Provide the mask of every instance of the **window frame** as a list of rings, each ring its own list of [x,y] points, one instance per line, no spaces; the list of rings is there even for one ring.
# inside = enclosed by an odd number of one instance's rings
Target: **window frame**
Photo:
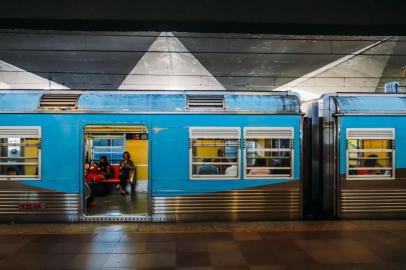
[[[346,180],[354,181],[359,180],[374,180],[395,180],[396,167],[395,166],[395,154],[396,150],[395,141],[395,128],[346,128],[346,138],[345,142],[346,154]],[[382,175],[362,175],[356,176],[349,174],[350,168],[349,164],[350,158],[350,150],[348,146],[348,141],[351,140],[392,140],[392,149],[355,149],[355,151],[351,151],[351,153],[366,152],[379,152],[392,153],[392,176]],[[350,136],[350,132],[357,132],[366,131],[372,135],[366,136]],[[373,135],[374,131],[377,133],[380,132],[391,132],[391,137],[380,136],[377,134]],[[359,167],[362,168],[367,168],[365,167]],[[371,151],[364,151],[369,150]]]
[[[295,163],[294,158],[295,158],[294,149],[294,127],[244,127],[244,132],[243,155],[243,159],[244,163],[243,170],[243,175],[245,180],[258,180],[281,179],[287,179],[291,180],[294,179],[294,174],[295,172],[294,167]],[[290,152],[291,156],[290,167],[291,172],[289,176],[277,174],[274,175],[270,174],[269,176],[251,175],[247,174],[247,142],[250,139],[290,139]],[[252,136],[247,137],[247,133],[251,130],[264,131],[281,131],[290,132],[290,136],[278,136],[278,135],[251,137]]]
[[[194,181],[206,180],[210,181],[215,180],[241,180],[241,127],[189,127],[189,179]],[[227,140],[237,140],[237,175],[235,176],[219,175],[204,175],[200,177],[193,175],[193,139],[212,139],[217,140],[215,139],[222,140],[220,139]],[[238,136],[223,137],[217,136],[213,134],[208,137],[197,137],[193,135],[193,131],[198,131],[199,130],[203,131],[208,130],[216,130],[220,131],[223,130],[234,131],[238,132]]]
[[[0,181],[24,181],[28,180],[37,181],[41,181],[42,179],[42,169],[41,171],[42,164],[41,160],[42,148],[42,139],[41,126],[0,126],[0,138],[13,138],[11,137],[7,137],[3,134],[2,130],[12,129],[15,130],[36,130],[36,137],[30,136],[32,137],[24,137],[25,135],[21,133],[20,135],[16,134],[14,134],[20,136],[14,138],[29,138],[29,139],[33,138],[37,138],[38,140],[38,158],[37,156],[38,162],[37,161],[38,174],[36,175],[26,175],[28,176],[20,175],[12,176],[4,175],[0,175]]]
[[[90,138],[91,144],[90,146],[91,152],[90,154],[91,160],[98,162],[98,160],[94,159],[95,153],[94,149],[101,148],[109,148],[110,150],[115,149],[121,149],[123,150],[116,153],[122,153],[120,154],[121,156],[124,151],[125,153],[125,144],[126,142],[125,133],[123,134],[106,134],[108,135],[99,134],[91,135]],[[110,140],[115,139],[122,139],[123,141],[123,146],[94,146],[94,140],[97,139],[106,139]],[[108,156],[114,152],[104,152],[106,153],[100,152],[96,152],[96,154],[102,154]],[[113,165],[118,165],[118,163],[112,163],[112,158],[108,157],[109,162]]]

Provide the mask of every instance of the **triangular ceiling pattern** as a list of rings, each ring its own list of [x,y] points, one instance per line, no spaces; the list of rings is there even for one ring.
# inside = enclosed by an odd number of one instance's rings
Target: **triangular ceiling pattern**
[[[379,84],[383,72],[396,44],[395,40],[388,38],[382,40],[365,47],[339,59],[326,65],[290,82],[279,87],[274,90],[283,90],[290,89],[299,92],[304,100],[318,97],[322,94],[328,92],[375,92]]]
[[[51,80],[42,77],[35,74],[22,69],[0,60],[0,88],[3,89],[68,89],[68,88]]]
[[[172,33],[162,33],[152,44],[148,50],[127,76],[119,88],[121,90],[131,89],[136,90],[224,90],[224,88],[211,74],[185,47]]]

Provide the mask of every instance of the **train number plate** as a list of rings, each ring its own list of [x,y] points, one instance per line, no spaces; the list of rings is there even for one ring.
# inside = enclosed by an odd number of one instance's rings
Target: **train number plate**
[[[45,210],[45,203],[43,202],[23,202],[25,203],[20,203],[19,206],[20,211],[38,211]]]

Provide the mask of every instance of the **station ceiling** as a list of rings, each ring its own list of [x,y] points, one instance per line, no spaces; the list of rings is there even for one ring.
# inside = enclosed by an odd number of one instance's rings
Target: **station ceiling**
[[[324,92],[343,91],[383,91],[384,82],[396,80],[406,82],[406,38],[402,36],[346,36],[253,34],[166,32],[106,32],[35,30],[5,30],[0,30],[0,89],[50,89],[107,90],[253,90],[295,90],[310,98],[315,97]]]
[[[145,1],[123,0],[43,0],[39,1],[25,0],[16,0],[12,1],[2,1],[0,11],[0,27],[4,29],[17,28],[34,29],[73,30],[151,31],[204,32],[235,33],[323,34],[380,35],[406,35],[406,22],[403,17],[406,9],[406,2],[397,0],[374,1],[368,0],[346,1],[332,1],[320,0],[306,1],[300,0],[280,1],[258,0],[243,1],[215,0],[153,0]]]

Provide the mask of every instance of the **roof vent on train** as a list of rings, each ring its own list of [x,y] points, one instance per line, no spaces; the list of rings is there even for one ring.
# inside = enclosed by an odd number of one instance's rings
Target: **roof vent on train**
[[[52,109],[67,110],[76,109],[78,101],[80,94],[45,94],[41,96],[41,100],[40,102],[39,109]]]
[[[220,110],[224,109],[225,106],[224,101],[224,96],[222,95],[188,95],[187,98],[187,108],[190,109],[216,109]]]

